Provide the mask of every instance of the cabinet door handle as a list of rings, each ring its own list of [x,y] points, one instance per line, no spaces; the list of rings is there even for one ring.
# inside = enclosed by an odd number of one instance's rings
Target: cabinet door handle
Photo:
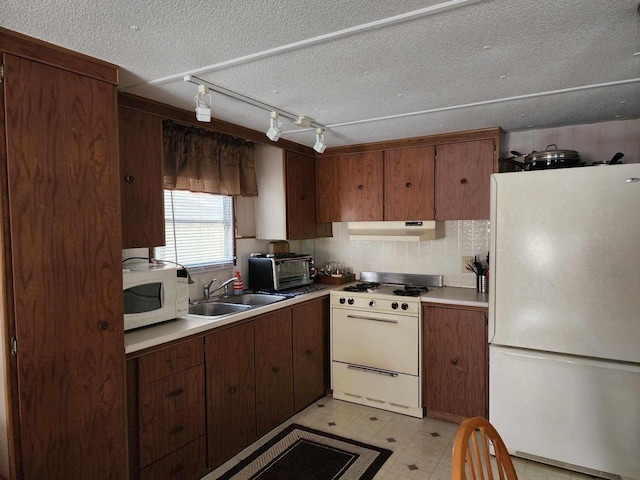
[[[312,350],[307,350],[305,351],[306,355],[312,355]]]
[[[364,188],[365,187],[361,184],[357,186],[358,191],[359,190],[363,190]]]
[[[173,398],[178,396],[182,394],[185,391],[181,388],[178,388],[169,393],[168,396]]]
[[[407,182],[406,184],[406,188],[412,188],[412,184],[411,182]]]
[[[102,321],[98,323],[98,326],[99,330],[104,331],[106,331],[109,327],[109,323],[106,321]]]
[[[464,178],[460,180],[460,183],[464,185],[468,183],[467,179],[465,178]]]
[[[272,367],[272,371],[273,373],[277,373],[279,369],[277,366],[273,366],[275,367]]]
[[[451,359],[451,363],[452,365],[456,365],[458,364],[458,360],[455,358],[453,359]]]
[[[134,176],[132,175],[126,175],[125,177],[125,181],[128,183],[133,183],[134,180]]]
[[[183,431],[184,430],[184,426],[178,426],[169,431],[169,435],[175,435]]]
[[[229,393],[234,394],[237,392],[237,391],[236,387],[230,387],[229,389]]]

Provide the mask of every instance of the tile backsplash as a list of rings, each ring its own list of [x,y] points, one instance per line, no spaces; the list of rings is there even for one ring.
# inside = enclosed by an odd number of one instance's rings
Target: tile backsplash
[[[489,221],[485,220],[445,221],[445,237],[437,240],[416,242],[400,241],[377,241],[349,240],[347,223],[333,223],[333,238],[316,239],[313,252],[316,265],[319,269],[325,262],[336,261],[351,266],[357,275],[363,271],[373,271],[444,275],[445,285],[474,288],[477,282],[473,273],[463,273],[461,268],[462,256],[478,255],[481,259],[485,260],[489,246]]]

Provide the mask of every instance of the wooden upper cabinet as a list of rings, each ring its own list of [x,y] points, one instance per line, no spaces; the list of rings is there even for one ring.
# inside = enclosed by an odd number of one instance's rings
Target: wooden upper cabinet
[[[460,220],[489,219],[490,203],[490,176],[493,172],[494,166],[494,139],[482,140],[440,145],[436,146],[435,181],[435,220]]]
[[[314,157],[307,156],[296,152],[286,151],[285,156],[286,194],[287,238],[293,240],[316,238],[318,232],[316,224],[315,171],[315,162]]]
[[[162,137],[162,118],[125,107],[119,107],[120,168],[121,180],[122,215],[122,232],[123,248],[151,247],[165,245],[165,226],[163,192]]]
[[[341,176],[340,203],[341,216],[340,221],[374,221],[383,219],[383,152],[366,152],[341,157],[339,161]]]
[[[365,152],[355,154],[326,157],[320,157],[316,158],[317,220],[322,222],[372,221],[383,219],[383,152]]]
[[[434,220],[434,146],[426,146],[386,151],[384,153],[384,220],[396,221],[413,220]]]
[[[331,236],[331,227],[316,224],[315,172],[314,167],[315,161],[313,157],[267,145],[256,145],[256,172],[259,194],[255,201],[255,212],[256,238],[273,240],[284,239],[294,240],[311,239],[321,236]]]
[[[340,221],[340,210],[339,195],[340,185],[339,156],[321,156],[316,158],[315,162],[316,202],[316,219],[318,223]]]

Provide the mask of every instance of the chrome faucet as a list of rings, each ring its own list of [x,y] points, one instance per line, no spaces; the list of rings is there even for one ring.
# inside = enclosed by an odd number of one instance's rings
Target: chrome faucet
[[[205,285],[203,286],[204,296],[204,300],[208,300],[211,294],[223,288],[225,289],[224,295],[229,296],[228,289],[229,284],[238,279],[234,276],[223,283],[213,290],[211,290],[212,284],[218,279],[213,279]]]

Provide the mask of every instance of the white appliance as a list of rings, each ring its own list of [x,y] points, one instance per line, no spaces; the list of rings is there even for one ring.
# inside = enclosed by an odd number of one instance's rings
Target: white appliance
[[[143,264],[134,264],[123,270],[123,292],[124,326],[125,331],[166,321],[188,314],[188,275],[186,270],[175,266],[141,263]]]
[[[491,247],[489,301],[490,376],[490,419],[502,436],[511,454],[606,478],[640,478],[640,163],[496,174],[491,176]]]
[[[348,286],[341,290],[332,290],[330,294],[331,314],[331,370],[333,397],[337,399],[370,406],[420,418],[424,416],[422,405],[422,323],[420,295],[426,291],[428,286],[442,286],[443,276],[366,272],[361,272],[361,279],[364,283]]]

